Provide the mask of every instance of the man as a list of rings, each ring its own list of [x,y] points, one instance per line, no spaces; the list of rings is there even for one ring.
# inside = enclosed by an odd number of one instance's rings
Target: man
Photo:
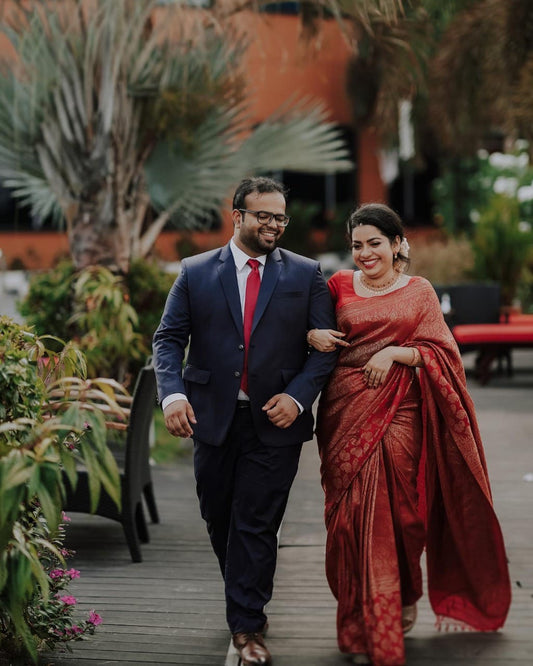
[[[277,551],[277,534],[297,468],[302,442],[313,438],[312,405],[336,362],[336,355],[308,349],[305,332],[312,328],[336,328],[331,298],[317,262],[276,247],[287,225],[285,190],[281,184],[267,177],[247,178],[237,188],[233,201],[234,236],[227,246],[183,260],[180,275],[171,289],[153,344],[155,369],[166,426],[172,435],[193,438],[195,475],[200,506],[225,582],[227,621],[243,666],[272,663],[263,638],[266,627],[265,605],[271,599]],[[188,359],[182,371],[182,364],[188,343]]]

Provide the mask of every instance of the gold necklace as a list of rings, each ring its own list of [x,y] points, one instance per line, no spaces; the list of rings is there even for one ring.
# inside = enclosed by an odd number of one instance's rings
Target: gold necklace
[[[399,281],[402,275],[403,274],[399,273],[385,284],[378,287],[375,287],[366,282],[365,278],[363,276],[362,271],[358,271],[356,274],[360,283],[365,290],[375,293],[385,293],[393,290],[393,289]]]

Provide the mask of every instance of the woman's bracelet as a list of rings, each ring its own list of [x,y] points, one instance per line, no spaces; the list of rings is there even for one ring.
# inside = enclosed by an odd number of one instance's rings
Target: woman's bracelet
[[[310,329],[307,333],[306,337],[307,343],[310,347],[311,346],[310,335],[314,329]]]
[[[419,350],[415,347],[411,347],[412,354],[412,358],[408,364],[409,366],[414,367],[419,366],[421,363],[421,356]]]

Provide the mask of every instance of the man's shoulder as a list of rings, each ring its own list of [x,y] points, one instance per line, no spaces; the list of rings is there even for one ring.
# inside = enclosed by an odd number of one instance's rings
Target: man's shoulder
[[[279,248],[280,255],[283,262],[289,265],[296,265],[304,267],[308,267],[310,269],[316,270],[319,264],[317,260],[296,253],[282,248]]]
[[[197,267],[201,267],[214,261],[218,260],[222,251],[223,251],[224,247],[217,248],[184,258],[181,263],[183,267],[187,267],[189,269]]]

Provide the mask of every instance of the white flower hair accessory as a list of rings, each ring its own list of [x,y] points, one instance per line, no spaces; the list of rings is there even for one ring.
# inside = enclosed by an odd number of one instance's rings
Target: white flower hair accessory
[[[406,238],[404,236],[400,244],[399,251],[403,256],[407,258],[409,255],[410,246]]]

